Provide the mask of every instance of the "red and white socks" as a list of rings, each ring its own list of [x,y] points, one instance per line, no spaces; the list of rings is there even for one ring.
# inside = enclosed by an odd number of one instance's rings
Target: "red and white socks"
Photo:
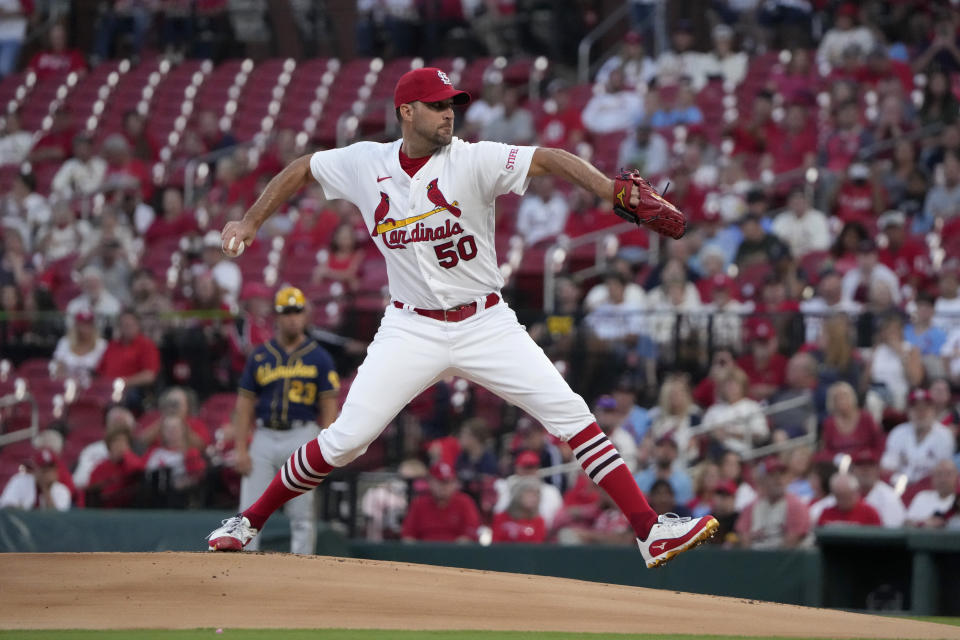
[[[638,538],[645,540],[658,517],[649,505],[616,448],[595,422],[573,436],[568,442],[576,459],[587,475],[609,495],[628,519]]]
[[[241,514],[249,520],[252,527],[260,530],[269,517],[286,502],[319,486],[333,468],[323,457],[317,439],[312,439],[295,451],[275,476],[266,490],[257,501]]]

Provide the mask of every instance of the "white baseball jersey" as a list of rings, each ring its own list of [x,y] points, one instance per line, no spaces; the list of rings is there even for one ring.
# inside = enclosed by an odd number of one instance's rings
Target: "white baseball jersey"
[[[469,143],[454,137],[451,143],[437,151],[412,178],[401,167],[399,157],[401,139],[390,143],[359,142],[347,147],[313,153],[310,169],[329,199],[342,198],[355,204],[361,212],[369,232],[386,261],[391,296],[395,301],[426,309],[449,309],[499,291],[504,283],[497,261],[494,240],[494,203],[497,196],[512,192],[522,196],[529,183],[527,174],[536,147],[514,146],[491,142]]]

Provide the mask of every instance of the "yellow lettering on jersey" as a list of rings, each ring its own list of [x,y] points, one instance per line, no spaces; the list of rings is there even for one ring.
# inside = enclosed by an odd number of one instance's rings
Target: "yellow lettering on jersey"
[[[333,390],[339,390],[340,386],[340,380],[338,375],[336,371],[332,370],[328,374],[328,380],[332,386]]]
[[[386,232],[412,224],[442,211],[448,210],[446,206],[438,206],[432,210],[418,215],[396,221],[392,220],[383,222],[377,225],[376,230],[378,234],[382,234]],[[450,206],[457,206],[459,203],[455,200]]]
[[[259,385],[263,386],[272,382],[282,379],[302,377],[305,378],[315,378],[318,374],[316,365],[305,365],[298,362],[297,364],[288,366],[282,365],[276,367],[270,364],[261,365],[256,372],[256,378]]]

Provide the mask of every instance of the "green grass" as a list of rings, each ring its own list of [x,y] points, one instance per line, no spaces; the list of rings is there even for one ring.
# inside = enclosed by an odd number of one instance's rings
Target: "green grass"
[[[276,630],[226,629],[219,635],[212,628],[180,631],[169,630],[65,631],[0,631],[0,639],[9,640],[161,640],[383,640],[646,640],[743,640],[743,636],[717,636],[638,634],[599,634],[542,632],[450,631],[347,630]],[[784,640],[771,638],[752,638],[749,640]],[[804,640],[793,638],[789,640]]]
[[[906,616],[910,619],[921,621],[945,624],[949,625],[960,626],[960,617],[932,616]]]

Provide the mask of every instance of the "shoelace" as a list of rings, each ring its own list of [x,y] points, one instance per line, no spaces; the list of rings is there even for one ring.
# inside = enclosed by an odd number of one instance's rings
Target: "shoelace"
[[[234,516],[229,518],[228,518],[221,521],[222,528],[223,526],[229,527],[227,533],[233,534],[234,533],[243,526],[242,518],[238,516]],[[213,532],[206,537],[209,539],[213,536]]]
[[[660,524],[668,526],[674,526],[684,524],[690,522],[692,517],[681,517],[672,512],[667,512],[669,513],[662,514],[658,520]]]

